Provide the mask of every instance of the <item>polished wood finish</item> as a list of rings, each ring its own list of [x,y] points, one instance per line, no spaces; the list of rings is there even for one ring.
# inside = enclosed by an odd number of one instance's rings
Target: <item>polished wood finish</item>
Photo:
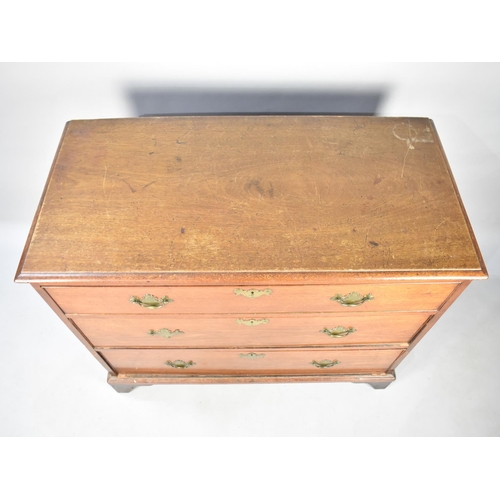
[[[458,284],[454,283],[429,284],[425,283],[399,284],[359,284],[319,286],[287,286],[257,287],[256,289],[272,290],[271,294],[252,299],[235,294],[236,287],[100,287],[68,287],[64,288],[47,287],[48,292],[67,314],[75,313],[152,314],[199,313],[227,313],[232,312],[245,313],[284,312],[336,312],[345,314],[374,311],[436,311],[452,292]],[[146,309],[129,301],[132,296],[142,297],[149,293],[159,298],[165,296],[174,301],[158,309]],[[374,299],[355,307],[346,307],[331,299],[338,294],[345,295],[356,290],[363,295],[371,293]],[[243,287],[249,290],[253,288]]]
[[[67,123],[16,273],[16,282],[29,282],[108,372],[108,383],[119,392],[128,392],[138,385],[183,383],[356,382],[383,388],[395,380],[394,370],[472,280],[487,278],[487,272],[433,122],[425,118],[392,118],[313,116],[206,116],[74,121]],[[129,300],[149,294],[173,300],[159,309],[147,309]],[[355,292],[374,297],[359,306],[346,308],[331,298]],[[320,330],[341,326],[357,330],[343,338],[331,338]],[[153,336],[147,332],[164,328],[183,331],[169,338]],[[244,297],[249,288],[266,292],[258,298]],[[253,320],[261,324],[250,326],[235,320]],[[323,360],[340,362],[323,368]],[[180,360],[195,363],[185,368]]]
[[[330,346],[408,343],[429,318],[429,313],[420,313],[382,314],[376,313],[351,315],[335,314],[278,314],[266,315],[267,322],[250,327],[237,321],[245,315],[193,316],[171,315],[167,316],[129,315],[69,315],[69,317],[86,335],[96,347],[154,347],[158,348],[169,347],[273,347]],[[322,331],[326,328],[332,329],[338,326],[352,327],[356,330],[344,337],[332,338]],[[184,333],[167,338],[148,334],[150,330],[158,331],[163,328]]]
[[[203,274],[203,283],[216,282],[227,273],[267,272],[269,280],[278,284],[280,272],[294,272],[306,277],[308,272],[410,272],[435,277],[443,273],[470,273],[484,278],[485,269],[432,122],[424,118],[392,118],[309,116],[204,116],[72,121],[67,126],[17,276],[18,281],[44,277],[80,282],[84,276],[97,275],[102,279],[119,275],[142,282],[142,273],[152,276],[186,273]]]
[[[398,356],[402,353],[403,349],[351,350],[305,349],[266,349],[262,350],[216,349],[112,349],[101,352],[117,373],[138,374],[194,374],[230,375],[257,374],[296,374],[345,373],[385,373]],[[195,363],[188,368],[180,369],[166,365],[167,360],[173,362],[177,360]],[[311,364],[314,360],[319,362],[325,359],[339,362],[330,368],[319,368]],[[252,353],[259,357],[240,357]]]

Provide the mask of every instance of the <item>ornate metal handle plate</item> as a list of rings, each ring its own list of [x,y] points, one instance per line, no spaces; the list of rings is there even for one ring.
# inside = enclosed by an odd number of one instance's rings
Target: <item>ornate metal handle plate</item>
[[[239,324],[247,326],[256,326],[269,323],[269,319],[263,318],[259,319],[236,319],[236,323]]]
[[[165,364],[173,368],[180,369],[186,369],[192,366],[196,365],[197,364],[192,361],[188,361],[188,362],[181,360],[169,361],[169,360],[165,362]]]
[[[356,331],[356,329],[352,327],[350,327],[346,328],[342,326],[338,326],[332,329],[325,328],[319,331],[322,333],[324,333],[329,336],[333,338],[340,338],[345,337],[350,334]]]
[[[339,302],[342,306],[353,307],[358,306],[366,302],[374,299],[374,297],[369,293],[363,296],[357,292],[352,292],[344,296],[338,294],[330,299]]]
[[[136,296],[132,296],[129,301],[142,307],[152,309],[157,309],[162,307],[168,303],[173,302],[173,299],[171,299],[166,296],[159,298],[153,295],[149,294],[145,294],[142,299]]]
[[[237,295],[241,295],[245,297],[253,299],[256,298],[260,297],[264,295],[269,295],[272,293],[272,289],[257,290],[257,289],[244,290],[240,288],[236,288],[238,289],[234,289],[234,294]]]
[[[152,336],[156,336],[166,338],[171,338],[174,336],[184,334],[184,332],[177,329],[173,331],[166,328],[162,328],[156,331],[152,329],[148,331],[148,334]]]
[[[320,361],[317,361],[314,360],[310,363],[318,368],[329,368],[339,364],[340,363],[338,360],[334,360],[324,359]]]
[[[250,359],[259,358],[264,358],[266,354],[262,353],[257,353],[251,352],[249,353],[240,353],[239,356],[241,358],[246,358]]]

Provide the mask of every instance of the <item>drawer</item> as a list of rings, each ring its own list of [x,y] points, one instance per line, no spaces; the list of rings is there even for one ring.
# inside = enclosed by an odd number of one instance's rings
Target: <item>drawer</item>
[[[299,314],[256,316],[208,316],[157,315],[153,316],[143,315],[116,316],[112,315],[70,315],[70,318],[91,342],[95,347],[255,347],[353,345],[357,344],[408,343],[429,317],[429,313],[398,313],[390,314],[371,313],[352,315],[330,313],[321,315],[314,314]]]
[[[283,349],[277,350],[267,349],[254,351],[233,349],[113,349],[100,352],[119,374],[165,374],[176,375],[203,374],[305,374],[386,372],[403,350],[399,349],[389,349],[367,350]]]
[[[315,285],[293,286],[234,287],[221,286],[173,287],[46,287],[48,292],[65,313],[128,314],[203,313],[322,312],[339,312],[351,314],[356,311],[436,311],[455,288],[457,283],[400,283],[394,284]],[[168,301],[155,308],[148,308],[141,306],[150,303],[147,294]],[[360,300],[351,294],[359,294]]]

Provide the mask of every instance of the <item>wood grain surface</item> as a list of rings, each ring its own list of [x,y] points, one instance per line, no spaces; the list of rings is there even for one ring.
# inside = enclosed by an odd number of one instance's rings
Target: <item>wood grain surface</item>
[[[308,116],[204,116],[72,121],[67,125],[16,277],[18,281],[43,278],[76,281],[97,275],[102,279],[124,276],[143,281],[144,277],[205,273],[205,282],[230,273],[269,273],[268,280],[279,281],[279,273],[342,272],[416,273],[427,277],[453,273],[483,278],[487,274],[432,122],[424,118],[395,118]]]
[[[429,317],[429,313],[411,313],[389,314],[364,313],[355,315],[332,314],[326,315],[307,314],[269,315],[265,317],[255,316],[204,316],[200,317],[131,315],[124,316],[106,315],[74,315],[69,317],[96,347],[209,347],[214,348],[232,347],[315,346],[390,343],[408,343]],[[344,337],[334,338],[322,331],[326,328],[331,330],[339,326],[356,330]],[[180,332],[168,338],[150,334],[151,330],[157,332],[161,329]],[[241,319],[254,320],[254,326],[242,323]]]
[[[166,374],[180,375],[203,374],[235,375],[248,374],[312,374],[360,372],[385,372],[394,361],[404,350],[400,349],[356,350],[299,349],[288,349],[257,351],[230,349],[219,350],[215,349],[189,349],[185,350],[167,349],[114,349],[101,352],[102,356],[111,364],[117,373]],[[164,363],[177,360],[188,362],[192,361],[194,365],[184,369],[172,368]],[[325,359],[339,363],[330,368],[318,368],[310,363],[314,361],[320,362]],[[243,358],[239,355],[252,353],[265,355],[263,357]]]
[[[305,312],[339,312],[345,314],[374,311],[400,311],[437,310],[456,287],[457,283],[428,284],[424,283],[398,283],[394,284],[344,285],[316,286],[311,285],[301,286],[244,287],[243,290],[272,290],[270,294],[251,299],[234,293],[237,287],[56,287],[46,287],[48,292],[66,313],[122,313],[131,314],[216,313]],[[129,301],[132,296],[142,297],[146,294],[152,294],[158,298],[165,296],[174,301],[158,309],[146,309]],[[354,291],[364,295],[371,294],[374,298],[358,306],[346,307],[331,299],[338,294],[344,296]]]

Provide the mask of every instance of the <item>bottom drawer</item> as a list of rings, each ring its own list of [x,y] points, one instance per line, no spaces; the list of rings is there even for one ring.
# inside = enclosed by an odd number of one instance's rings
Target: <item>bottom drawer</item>
[[[361,373],[386,372],[403,350],[399,349],[358,350],[340,349],[268,349],[256,350],[220,349],[110,349],[101,351],[101,355],[106,359],[119,374],[169,374],[173,375],[204,374],[231,374],[235,375],[246,374],[309,374],[332,373]]]

